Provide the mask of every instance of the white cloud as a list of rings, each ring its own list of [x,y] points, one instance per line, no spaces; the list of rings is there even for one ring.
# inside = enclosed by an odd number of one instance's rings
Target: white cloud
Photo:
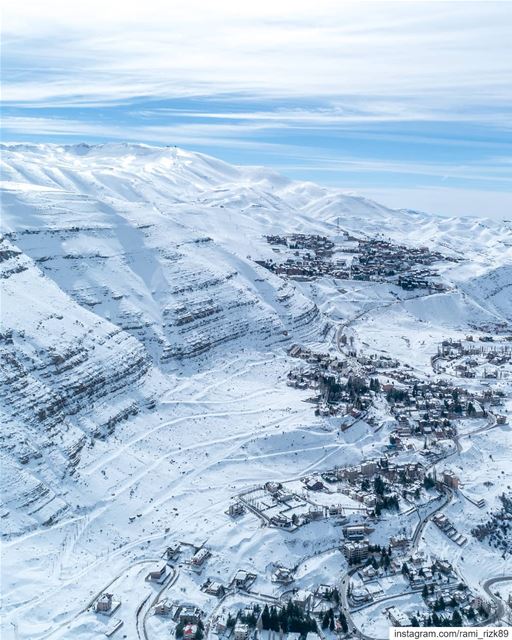
[[[510,16],[508,3],[366,2],[302,2],[290,1],[247,3],[192,1],[100,2],[96,0],[80,4],[50,0],[44,3],[7,0],[4,12],[4,54],[7,72],[4,84],[4,100],[11,103],[70,100],[79,95],[90,101],[120,100],[141,96],[217,95],[224,92],[249,93],[254,97],[299,96],[370,96],[377,102],[385,95],[408,101],[419,112],[475,103],[508,104],[512,98]],[[34,72],[21,75],[15,71],[33,68]]]
[[[3,0],[3,101],[7,108],[1,125],[6,134],[74,140],[97,138],[152,142],[202,148],[247,150],[247,162],[263,161],[285,171],[341,180],[346,173],[389,178],[408,184],[452,179],[459,186],[474,180],[505,211],[510,203],[507,194],[497,191],[510,177],[510,160],[484,154],[504,155],[512,125],[512,50],[510,2],[473,2],[329,0],[262,0],[254,3],[196,0],[91,0],[79,4],[61,0]],[[449,189],[397,189],[374,192],[389,204],[445,211],[483,213],[485,201],[473,191]],[[198,100],[200,111],[150,108],[153,100],[194,96],[216,100]],[[315,131],[333,129],[347,145],[336,150],[315,148]],[[99,107],[124,103],[133,104],[123,123],[101,120]],[[399,160],[385,161],[372,157],[373,142],[388,143],[390,149],[411,147]],[[349,156],[355,139],[364,150],[362,159]],[[29,116],[36,107],[46,107],[53,117]],[[305,151],[296,132],[307,132],[311,147]],[[83,108],[66,119],[63,107]],[[475,123],[475,135],[467,135]]]

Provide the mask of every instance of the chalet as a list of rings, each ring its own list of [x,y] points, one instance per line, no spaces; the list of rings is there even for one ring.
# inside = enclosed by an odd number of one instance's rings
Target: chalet
[[[265,483],[264,487],[269,493],[274,494],[278,493],[282,488],[282,484],[278,482],[274,482],[270,481],[266,483]]]
[[[323,507],[319,505],[313,505],[309,508],[308,515],[308,519],[312,521],[322,519],[324,516],[324,507]]]
[[[154,612],[156,615],[160,615],[165,616],[169,615],[172,609],[172,605],[167,599],[163,599],[156,604],[154,608]]]
[[[98,612],[105,613],[110,612],[112,608],[113,598],[113,594],[109,593],[104,593],[96,600],[95,610]]]
[[[167,547],[165,552],[165,556],[168,561],[171,560],[175,560],[180,553],[181,549],[181,547],[179,543],[175,543],[170,546]]]
[[[192,557],[190,561],[191,565],[195,567],[202,567],[211,554],[209,550],[204,547],[200,547]]]
[[[281,566],[277,566],[272,576],[272,580],[277,583],[286,584],[292,583],[294,579],[293,576],[293,571],[290,569]]]
[[[230,615],[223,610],[223,612],[219,615],[215,621],[215,628],[218,635],[222,635],[227,630],[228,616]]]
[[[293,524],[291,519],[281,514],[277,514],[269,519],[269,525],[278,528],[284,529],[288,529],[292,528]]]
[[[452,565],[446,560],[436,560],[434,564],[434,569],[446,575],[449,575],[452,571]]]
[[[303,481],[307,489],[311,491],[320,491],[324,489],[325,487],[323,483],[317,478],[307,478]]]
[[[394,549],[406,549],[409,545],[410,541],[407,537],[403,536],[395,536],[390,538],[389,543],[391,548]]]
[[[249,588],[255,581],[257,576],[244,570],[238,570],[234,577],[233,582],[234,587],[238,589],[244,590],[248,590]]]
[[[165,562],[161,564],[156,566],[152,569],[150,571],[146,578],[148,580],[159,582],[163,581],[167,575],[167,566]]]
[[[359,572],[364,581],[364,579],[370,579],[374,578],[377,574],[378,573],[376,569],[371,565],[370,565],[366,567],[365,567]]]
[[[343,528],[343,534],[346,539],[352,541],[358,541],[364,539],[368,532],[367,525],[350,525]]]
[[[206,583],[202,587],[202,589],[205,593],[219,597],[223,596],[225,592],[225,588],[220,582],[208,579]]]
[[[340,504],[336,504],[338,505],[330,505],[328,509],[328,512],[329,516],[343,516],[344,514],[344,509],[342,505]]]

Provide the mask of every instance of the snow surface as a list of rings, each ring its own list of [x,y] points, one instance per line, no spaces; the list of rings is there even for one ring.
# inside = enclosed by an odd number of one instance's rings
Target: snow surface
[[[58,146],[21,144],[2,145],[1,350],[2,593],[3,637],[36,640],[44,638],[97,638],[106,622],[88,609],[96,596],[109,588],[122,603],[114,616],[124,621],[115,637],[141,638],[139,606],[159,591],[143,578],[171,541],[208,546],[212,553],[200,578],[183,565],[168,594],[171,599],[195,602],[210,613],[217,604],[199,589],[206,576],[228,582],[240,567],[259,574],[254,589],[270,596],[283,591],[270,581],[274,561],[297,568],[298,586],[337,582],[347,565],[339,552],[340,529],[330,524],[313,523],[293,534],[263,527],[250,513],[235,522],[225,514],[232,495],[268,480],[288,480],[374,455],[388,442],[388,430],[375,431],[362,423],[343,433],[312,412],[307,393],[286,386],[286,375],[292,365],[285,350],[295,342],[335,352],[335,329],[342,324],[360,348],[398,358],[420,375],[432,375],[430,359],[442,339],[462,337],[476,328],[512,325],[512,223],[466,218],[440,218],[416,212],[391,210],[371,201],[308,183],[295,183],[261,167],[238,167],[182,149],[123,144]],[[302,232],[336,236],[339,227],[361,238],[379,235],[413,246],[425,245],[462,260],[439,267],[451,290],[418,298],[389,284],[322,279],[310,284],[280,279],[253,261],[274,255],[263,235]],[[512,480],[510,426],[462,439],[462,451],[451,460],[469,493],[487,498],[484,513],[462,498],[452,501],[445,512],[465,535],[499,505],[498,496]],[[419,546],[445,553],[475,589],[487,578],[511,573],[510,561],[473,539],[461,550],[430,522],[423,531]],[[386,635],[387,623],[375,609],[368,617],[361,614],[361,628]],[[170,637],[170,626],[149,615],[145,633],[152,638]],[[392,518],[385,530],[398,531],[409,524]]]

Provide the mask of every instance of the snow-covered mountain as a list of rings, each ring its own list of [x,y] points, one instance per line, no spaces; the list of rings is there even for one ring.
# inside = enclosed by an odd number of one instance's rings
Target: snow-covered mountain
[[[288,397],[275,402],[273,418],[253,397],[268,397],[283,370],[284,349],[297,342],[332,346],[339,322],[351,322],[355,339],[418,364],[435,342],[446,334],[485,325],[506,327],[512,325],[512,223],[468,218],[443,218],[417,212],[391,210],[372,201],[309,183],[296,183],[265,169],[232,166],[210,157],[178,149],[119,144],[66,146],[10,144],[2,146],[2,239],[0,247],[0,284],[2,289],[0,394],[2,418],[1,450],[3,534],[18,554],[31,554],[24,542],[32,531],[50,555],[62,545],[53,583],[54,595],[74,580],[65,571],[80,571],[148,535],[145,528],[126,538],[126,492],[129,488],[133,512],[146,510],[150,486],[159,485],[153,498],[163,506],[180,477],[171,465],[157,476],[154,460],[169,466],[181,448],[192,451],[205,438],[212,446],[284,424],[292,418]],[[344,231],[359,239],[381,236],[415,247],[425,245],[457,260],[441,267],[447,291],[419,299],[398,292],[396,287],[374,283],[341,284],[328,277],[315,284],[285,280],[257,263],[274,255],[265,235],[301,233],[335,236]],[[14,576],[6,586],[8,609],[20,614],[46,600],[41,594],[26,596]],[[51,628],[40,609],[38,621],[23,637],[41,637]],[[34,578],[34,589],[48,577],[47,563]],[[100,527],[110,541],[103,550],[96,549]],[[257,362],[266,372],[262,379],[249,377]],[[183,409],[183,402],[198,410],[193,415],[172,413]],[[55,543],[56,526],[72,531]],[[227,407],[236,407],[241,402],[236,425]]]
[[[110,144],[93,146],[4,145],[2,149],[2,277],[4,305],[2,316],[2,394],[4,401],[3,466],[14,486],[6,507],[23,505],[20,528],[50,521],[65,507],[55,488],[60,477],[76,468],[83,447],[98,437],[107,437],[121,420],[154,403],[155,390],[169,383],[161,375],[204,353],[212,359],[218,346],[237,351],[249,345],[263,349],[329,332],[331,296],[313,298],[255,263],[253,259],[271,254],[264,234],[306,232],[334,234],[339,226],[361,237],[381,234],[412,244],[427,243],[453,255],[475,258],[451,271],[459,289],[442,300],[443,310],[454,322],[512,320],[510,300],[512,249],[511,225],[470,219],[444,219],[414,212],[390,210],[372,201],[306,183],[295,183],[266,169],[235,167],[213,158],[175,148],[157,148],[140,145]],[[424,320],[435,306],[412,302],[404,309]]]

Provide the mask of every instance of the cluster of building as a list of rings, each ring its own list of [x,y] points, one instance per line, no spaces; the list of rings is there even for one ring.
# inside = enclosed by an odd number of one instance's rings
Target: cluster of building
[[[450,439],[458,434],[453,420],[482,418],[487,416],[486,406],[494,396],[489,390],[479,393],[472,393],[463,388],[455,387],[445,380],[431,381],[421,381],[413,379],[400,384],[390,383],[381,385],[382,390],[385,394],[391,407],[391,411],[397,421],[397,427],[394,434],[398,439],[410,436],[426,435],[433,442],[437,440]]]
[[[422,488],[425,475],[425,467],[419,462],[396,463],[387,454],[379,458],[366,460],[357,465],[336,468],[321,475],[328,483],[341,483],[337,490],[365,506],[367,515],[374,515],[376,511],[376,506],[385,503],[384,497],[389,499],[390,497],[407,496],[413,497]]]
[[[302,526],[314,521],[330,518],[335,518],[341,522],[345,520],[345,511],[341,504],[336,503],[336,499],[329,505],[318,504],[308,496],[309,492],[318,492],[327,490],[321,478],[314,476],[308,476],[301,479],[302,491],[280,483],[271,481],[241,493],[237,498],[237,502],[241,503],[250,512],[259,517],[263,525],[293,531]]]
[[[269,244],[276,246],[283,246],[293,250],[302,250],[311,251],[316,254],[322,256],[330,256],[335,245],[331,240],[324,236],[312,234],[301,234],[297,233],[283,236],[275,235],[267,235],[266,239]]]
[[[463,546],[467,543],[467,538],[463,534],[459,533],[455,526],[453,524],[447,517],[446,515],[441,513],[436,513],[432,519],[434,523],[444,534],[459,546]]]
[[[261,260],[255,261],[260,265],[279,275],[284,275],[292,278],[309,279],[317,278],[326,275],[344,279],[349,277],[349,269],[344,260],[332,260],[334,244],[331,240],[324,236],[309,234],[293,234],[284,236],[274,235],[266,236],[267,242],[272,245],[275,252],[279,253],[282,247],[293,252],[293,256],[277,262],[272,259]]]
[[[409,582],[412,589],[421,592],[424,605],[422,610],[404,612],[394,604],[386,609],[386,614],[393,626],[456,626],[473,625],[488,618],[491,608],[480,596],[474,594],[453,570],[451,564],[445,560],[437,560],[431,564],[420,558],[411,558],[409,563],[404,565],[403,575]]]
[[[473,335],[468,335],[465,340],[459,340],[447,339],[442,341],[438,348],[437,352],[432,358],[432,363],[436,371],[447,371],[446,364],[451,365],[453,374],[463,378],[470,378],[498,379],[504,376],[503,366],[512,364],[512,346],[508,337],[498,342],[491,336],[483,335],[479,337],[477,342]],[[445,366],[441,366],[442,361]]]
[[[355,280],[388,281],[395,282],[404,289],[409,290],[420,288],[440,291],[446,288],[437,280],[438,274],[432,270],[423,267],[437,262],[450,259],[437,252],[432,252],[426,247],[413,248],[395,244],[384,240],[374,239],[370,240],[358,240],[357,255],[352,259],[350,277]],[[420,264],[423,268],[418,268]]]
[[[293,256],[280,261],[269,259],[256,261],[262,266],[277,274],[300,279],[312,279],[327,275],[341,279],[372,281],[386,281],[396,284],[406,290],[411,290],[420,288],[435,291],[442,291],[446,288],[439,280],[437,272],[427,267],[442,260],[452,260],[437,252],[432,252],[426,247],[408,247],[377,239],[367,240],[357,239],[345,234],[344,240],[337,245],[331,240],[324,236],[300,234],[286,236],[272,235],[266,237],[268,243],[272,245],[275,252],[280,253],[282,248],[293,252]],[[333,258],[334,249],[339,254],[346,254],[342,257]]]

